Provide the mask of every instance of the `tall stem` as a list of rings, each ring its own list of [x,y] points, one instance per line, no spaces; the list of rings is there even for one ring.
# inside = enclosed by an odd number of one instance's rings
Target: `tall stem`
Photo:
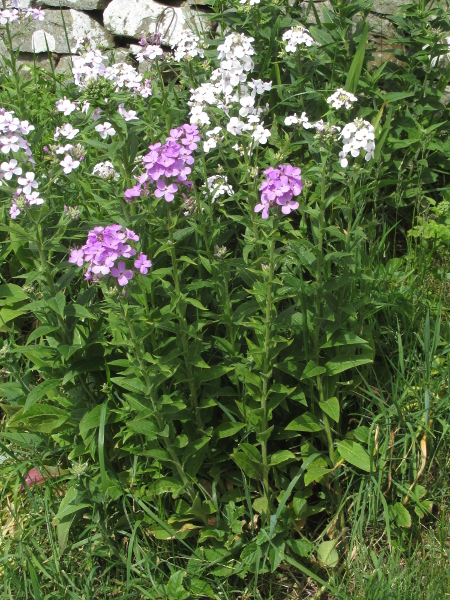
[[[125,320],[129,329],[134,355],[138,362],[140,370],[144,378],[145,384],[148,391],[147,394],[150,400],[158,427],[161,432],[164,428],[164,421],[158,410],[157,402],[155,401],[153,388],[148,373],[148,366],[143,359],[140,344],[136,334],[132,320],[127,309],[122,305],[123,312]],[[172,446],[167,439],[163,436],[164,445],[189,495],[193,498],[194,494],[191,483],[185,473],[178,457]]]
[[[269,273],[266,300],[265,321],[264,356],[263,363],[261,404],[262,414],[261,432],[263,435],[261,442],[261,449],[263,469],[263,480],[265,493],[270,505],[269,494],[269,470],[267,450],[267,443],[266,432],[268,428],[268,414],[267,405],[269,380],[273,371],[270,369],[271,332],[272,292],[274,268],[275,236],[273,232],[270,246],[269,265]]]
[[[197,392],[192,366],[189,360],[189,346],[187,332],[187,323],[185,317],[185,308],[181,293],[175,247],[175,243],[173,233],[173,223],[169,203],[166,203],[167,209],[168,223],[169,245],[172,264],[173,276],[176,299],[176,308],[180,327],[181,339],[183,347],[183,353],[190,392],[192,408],[195,414],[197,425],[200,429],[203,427],[202,420],[199,412]]]

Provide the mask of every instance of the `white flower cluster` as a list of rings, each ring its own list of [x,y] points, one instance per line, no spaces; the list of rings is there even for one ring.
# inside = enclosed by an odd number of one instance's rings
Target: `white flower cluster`
[[[6,7],[2,10],[0,10],[0,25],[4,25],[29,19],[43,21],[45,17],[44,11],[40,8],[21,8],[19,0],[11,0],[9,8]]]
[[[39,196],[38,187],[38,183],[35,179],[35,173],[31,171],[27,171],[23,177],[23,169],[19,164],[19,160],[23,163],[35,164],[30,147],[29,142],[23,138],[36,128],[27,121],[21,121],[14,115],[14,111],[7,111],[3,107],[0,110],[0,151],[2,155],[9,155],[9,160],[1,163],[0,168],[0,185],[2,185],[4,180],[9,185],[15,175],[17,178],[17,186],[10,210],[10,214],[11,218],[15,219],[26,205],[30,206],[41,204],[45,201]]]
[[[240,4],[248,4],[249,6],[253,6],[260,3],[260,0],[240,0]]]
[[[101,162],[96,164],[93,169],[92,174],[106,180],[117,179],[119,178],[119,174],[115,170],[113,165],[110,161]]]
[[[224,195],[232,196],[234,193],[232,186],[228,184],[227,176],[223,175],[215,175],[208,177],[202,191],[205,195],[209,194],[213,203],[220,196],[226,196]]]
[[[271,132],[264,128],[260,118],[263,110],[257,106],[256,97],[271,89],[273,83],[260,80],[252,80],[247,82],[248,72],[254,69],[252,57],[255,53],[251,43],[254,38],[248,38],[241,34],[232,33],[225,38],[224,43],[218,46],[220,63],[219,68],[214,70],[211,75],[211,83],[203,83],[199,88],[192,90],[189,104],[191,108],[190,124],[208,125],[212,122],[206,110],[208,105],[216,107],[224,111],[229,118],[227,131],[233,135],[240,135],[244,132],[250,132],[255,143],[265,144]],[[215,147],[214,140],[205,142],[207,150]],[[237,112],[239,116],[229,116],[232,112]]]
[[[179,40],[176,45],[173,46],[174,50],[174,60],[178,62],[184,59],[190,60],[196,57],[204,58],[204,51],[202,45],[199,43],[201,38],[189,30],[182,30],[179,36]]]
[[[351,108],[353,103],[357,101],[357,97],[341,88],[339,88],[336,92],[327,98],[327,103],[330,104],[333,108],[338,109],[343,106],[347,109]]]
[[[374,157],[375,143],[374,127],[367,121],[360,119],[355,119],[353,122],[349,123],[343,128],[340,136],[344,142],[343,148],[339,155],[340,164],[344,168],[348,166],[348,162],[347,155],[350,154],[355,158],[359,156],[363,152],[367,161]]]
[[[116,93],[122,89],[126,89],[147,99],[151,94],[151,84],[150,80],[143,81],[143,76],[132,66],[125,63],[118,63],[111,66],[106,66],[107,57],[103,56],[90,39],[88,37],[77,40],[76,49],[81,53],[73,58],[73,73],[75,81],[79,88],[83,89],[89,81],[96,80],[101,77],[108,81],[112,82],[116,87]]]
[[[218,136],[222,131],[222,127],[218,126],[213,129],[205,133],[207,138],[203,144],[203,149],[206,154],[212,149],[216,148],[218,141],[223,139],[223,136]]]
[[[293,115],[286,117],[284,122],[286,126],[289,126],[298,124],[304,128],[305,129],[309,129],[315,126],[309,122],[308,117],[307,117],[305,112],[302,112],[301,116],[299,118],[295,112],[294,115]]]
[[[316,44],[316,43],[309,33],[309,31],[301,26],[295,26],[284,33],[282,37],[283,41],[287,42],[286,46],[285,48],[286,52],[295,52],[298,46],[304,46],[309,47]]]

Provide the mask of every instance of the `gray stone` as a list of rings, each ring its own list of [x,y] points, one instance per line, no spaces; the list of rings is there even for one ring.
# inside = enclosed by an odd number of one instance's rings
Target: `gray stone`
[[[45,21],[31,21],[24,31],[13,38],[13,48],[25,52],[46,53],[47,49],[58,54],[66,54],[74,51],[76,39],[88,34],[95,41],[98,46],[113,47],[114,43],[113,37],[100,25],[88,15],[79,11],[71,9],[62,11],[56,10],[45,10]],[[13,33],[20,31],[22,25],[14,23],[11,27]],[[67,44],[64,22],[66,27],[70,46]]]
[[[103,10],[107,5],[109,0],[42,0],[42,6],[44,7],[48,6],[53,7],[71,8],[77,10]]]
[[[63,74],[72,75],[72,59],[71,55],[62,55],[60,58],[58,63],[55,69],[55,73],[58,74]]]
[[[401,7],[407,4],[411,4],[410,0],[374,0],[370,10],[375,13],[383,15],[396,15]],[[434,5],[436,5],[436,0],[434,0],[427,8],[429,8]]]
[[[111,34],[130,37],[138,39],[144,34],[160,32],[168,44],[175,44],[182,29],[190,29],[202,31],[209,31],[211,26],[209,21],[187,6],[180,7],[174,6],[167,7],[152,0],[112,0],[103,13],[105,27]]]

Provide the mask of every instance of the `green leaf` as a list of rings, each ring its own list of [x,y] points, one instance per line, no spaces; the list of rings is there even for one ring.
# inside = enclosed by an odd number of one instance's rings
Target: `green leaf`
[[[337,540],[331,540],[329,541],[325,541],[320,544],[317,550],[317,556],[319,561],[326,567],[335,568],[339,561],[339,556],[337,550],[336,551]]]
[[[133,392],[137,392],[142,394],[147,395],[148,391],[147,387],[144,382],[140,380],[135,378],[131,379],[124,377],[112,377],[111,380],[112,382],[129,391]]]
[[[349,70],[345,86],[345,90],[351,93],[355,94],[357,90],[359,80],[364,63],[365,53],[369,28],[369,23],[366,23],[360,38],[360,40]]]
[[[149,491],[152,495],[158,496],[164,493],[172,493],[175,498],[178,493],[183,487],[182,483],[181,483],[174,478],[168,477],[164,477],[159,479],[158,479],[150,486]]]
[[[359,355],[353,355],[355,356],[344,355],[336,356],[326,363],[326,370],[328,375],[336,375],[347,370],[366,364],[374,362],[372,355],[368,356],[363,354]]]
[[[23,409],[24,415],[32,405],[39,400],[44,397],[47,393],[51,391],[60,385],[60,380],[46,380],[34,387],[28,395]]]
[[[233,436],[243,428],[245,427],[245,423],[230,422],[226,422],[218,426],[214,431],[214,435],[220,439]]]
[[[344,440],[337,443],[338,450],[342,458],[350,464],[367,472],[371,472],[374,470],[371,466],[370,458],[368,454],[359,443],[349,440]]]
[[[392,510],[396,523],[399,527],[410,528],[412,523],[411,516],[409,512],[405,506],[402,503],[398,502],[393,505]]]
[[[321,345],[321,348],[337,347],[347,345],[362,345],[367,346],[368,342],[362,338],[352,332],[344,332],[340,331],[339,333],[333,334],[329,340],[325,343]]]
[[[320,401],[319,404],[321,410],[337,423],[339,422],[340,409],[338,400],[335,396],[325,401]]]
[[[64,317],[64,310],[66,303],[66,299],[64,294],[61,290],[54,297],[47,300],[48,305],[58,316]]]
[[[269,462],[270,466],[273,466],[292,461],[298,461],[297,457],[291,451],[287,450],[281,450],[271,454]]]
[[[28,295],[22,290],[22,288],[14,284],[4,284],[0,286],[0,298],[6,298],[8,301],[8,305],[28,299]],[[0,304],[6,304],[6,301],[1,301]]]
[[[140,419],[127,422],[126,425],[128,429],[135,433],[141,434],[145,436],[150,440],[156,440],[158,431],[156,425],[151,421],[147,419]]]
[[[313,360],[310,360],[307,364],[302,374],[301,379],[302,380],[303,380],[315,377],[326,372],[326,368],[322,366],[317,365]]]
[[[304,476],[304,480],[305,486],[309,486],[313,481],[320,482],[324,476],[331,472],[333,470],[323,466],[313,466],[312,468],[308,469]]]
[[[315,432],[323,430],[323,426],[317,418],[316,416],[309,412],[305,412],[305,413],[297,417],[286,426],[285,431],[292,431]]]
[[[258,463],[250,458],[248,455],[243,452],[236,452],[231,455],[231,457],[242,470],[244,474],[253,479],[260,479],[262,476],[262,464]]]

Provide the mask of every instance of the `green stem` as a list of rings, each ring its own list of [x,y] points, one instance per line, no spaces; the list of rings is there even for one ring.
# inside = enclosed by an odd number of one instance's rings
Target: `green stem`
[[[183,352],[188,381],[190,392],[192,408],[195,414],[197,425],[201,430],[203,426],[202,421],[199,411],[197,392],[194,375],[191,363],[189,361],[189,346],[187,334],[187,325],[185,317],[185,308],[181,293],[174,238],[173,233],[173,223],[169,203],[166,203],[168,220],[169,245],[172,264],[173,276],[176,299],[176,306],[180,328],[181,339],[183,347]]]
[[[150,400],[152,406],[159,430],[163,432],[164,426],[164,420],[158,410],[158,406],[155,400],[152,385],[148,373],[148,366],[143,358],[140,344],[135,331],[134,326],[127,309],[122,305],[123,314],[129,330],[134,354],[138,362],[141,373],[144,379],[147,390],[147,394]],[[194,492],[191,484],[183,469],[178,456],[172,446],[167,439],[163,437],[164,445],[187,491],[193,500]]]
[[[156,57],[155,64],[158,75],[160,85],[161,89],[162,101],[163,105],[166,124],[168,135],[170,132],[170,126],[169,113],[167,103],[167,98],[163,78],[158,59]]]
[[[272,293],[274,269],[275,236],[272,232],[269,260],[269,273],[266,300],[265,323],[264,353],[262,378],[263,377],[261,400],[262,417],[261,428],[261,433],[265,434],[268,428],[268,412],[267,408],[269,380],[272,374],[270,367],[271,331]],[[269,470],[267,450],[267,440],[265,436],[261,443],[261,448],[263,471],[263,480],[265,493],[270,506],[269,483]]]

